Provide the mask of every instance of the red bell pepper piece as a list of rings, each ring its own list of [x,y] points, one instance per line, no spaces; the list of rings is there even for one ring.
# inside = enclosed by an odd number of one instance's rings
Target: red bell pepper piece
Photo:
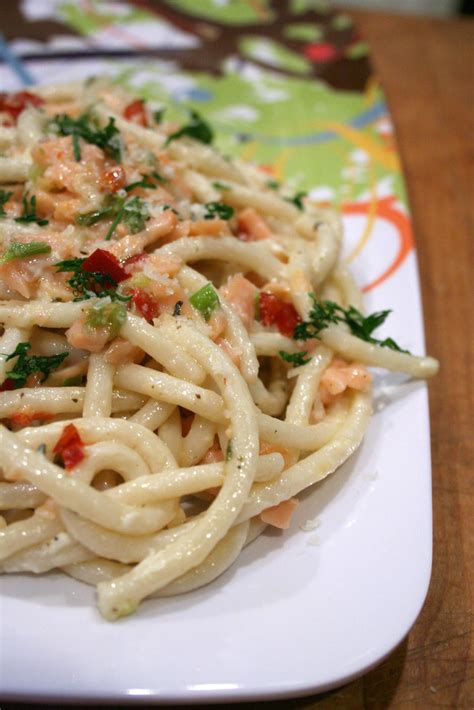
[[[24,427],[31,425],[35,421],[42,421],[44,422],[49,421],[53,418],[52,414],[45,412],[37,411],[39,412],[35,412],[19,411],[11,414],[9,418],[13,424]]]
[[[124,110],[123,114],[126,119],[144,127],[148,127],[148,122],[145,104],[143,100],[137,99],[126,106]]]
[[[273,294],[266,292],[260,292],[260,320],[264,326],[276,325],[279,331],[285,336],[292,337],[296,326],[300,320],[299,316],[293,305],[285,302]]]
[[[27,91],[22,91],[14,93],[0,93],[0,112],[8,113],[15,121],[17,119],[21,112],[30,106],[38,107],[44,104],[44,100],[40,97]]]
[[[68,424],[64,429],[58,441],[53,449],[53,453],[59,454],[62,458],[66,469],[70,470],[82,461],[85,457],[84,448],[84,444],[76,427],[72,424]]]
[[[140,289],[133,289],[132,302],[138,311],[147,321],[151,321],[159,315],[160,310],[158,301],[144,290]]]
[[[81,269],[82,271],[97,272],[110,277],[114,282],[119,283],[128,278],[128,274],[123,268],[118,260],[112,253],[102,249],[97,249],[90,254],[82,264]]]

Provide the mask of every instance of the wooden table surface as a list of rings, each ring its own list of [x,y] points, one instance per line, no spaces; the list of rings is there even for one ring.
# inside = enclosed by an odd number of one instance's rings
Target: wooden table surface
[[[380,666],[343,688],[324,695],[295,700],[252,704],[270,710],[289,708],[296,710],[414,708],[474,708],[474,652],[472,599],[474,590],[474,450],[471,429],[473,414],[473,381],[474,183],[474,22],[467,20],[440,20],[358,11],[351,12],[372,49],[374,64],[387,94],[398,137],[412,209],[420,266],[428,352],[442,360],[441,372],[430,384],[433,478],[434,532],[434,559],[431,586],[422,613],[406,639]],[[2,703],[3,708],[20,706]]]

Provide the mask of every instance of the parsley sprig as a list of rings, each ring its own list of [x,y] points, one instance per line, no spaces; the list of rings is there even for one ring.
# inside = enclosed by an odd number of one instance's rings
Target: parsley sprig
[[[35,223],[42,227],[46,225],[50,222],[45,219],[39,217],[37,214],[36,196],[34,194],[29,200],[27,192],[22,196],[23,214],[19,217],[15,218],[15,222],[20,223]]]
[[[162,108],[154,111],[153,112],[153,118],[155,122],[155,123],[160,124],[162,123],[166,109],[167,108]]]
[[[307,192],[303,191],[299,191],[292,197],[285,197],[284,199],[288,202],[295,205],[300,211],[304,210],[303,198],[307,196]]]
[[[385,310],[365,316],[352,305],[346,309],[334,302],[327,300],[321,301],[316,298],[315,294],[310,294],[313,301],[313,306],[309,315],[309,320],[298,323],[295,328],[293,338],[297,340],[306,340],[319,337],[319,333],[331,323],[345,323],[353,335],[364,341],[401,352],[409,352],[402,349],[392,338],[378,339],[371,334],[384,322],[392,310]]]
[[[156,182],[160,183],[164,183],[168,182],[167,178],[166,178],[156,171],[154,171],[149,174],[142,174],[142,179],[129,184],[124,189],[127,193],[138,187],[149,189],[155,189],[157,186]]]
[[[265,184],[267,188],[274,190],[278,190],[280,186],[280,182],[274,179],[268,179]]]
[[[307,352],[301,352],[289,353],[285,351],[279,351],[279,356],[285,361],[291,364],[295,367],[301,366],[308,363],[312,358],[306,358]]]
[[[203,120],[201,116],[196,111],[190,110],[190,121],[173,133],[169,135],[165,143],[165,147],[174,140],[178,139],[184,136],[190,137],[205,144],[211,144],[214,137],[214,132],[207,122]]]
[[[109,274],[96,271],[88,271],[81,268],[86,258],[74,258],[61,261],[55,264],[58,272],[71,272],[72,276],[67,281],[74,294],[73,301],[80,301],[92,298],[101,298],[109,296],[112,301],[128,302],[132,296],[126,296],[117,292],[118,282],[113,279]]]
[[[23,387],[25,384],[28,376],[36,372],[42,372],[42,377],[41,382],[45,381],[53,370],[56,370],[70,353],[66,352],[51,356],[45,356],[27,355],[28,351],[31,347],[30,342],[22,342],[17,345],[14,351],[6,357],[6,362],[16,357],[18,358],[13,368],[7,374],[7,380],[12,385],[12,389]]]
[[[102,220],[112,219],[112,223],[104,240],[110,240],[116,228],[120,222],[124,222],[134,234],[144,229],[145,223],[149,218],[149,214],[147,204],[138,197],[125,198],[115,194],[107,197],[102,208],[85,213],[76,215],[75,220],[76,224],[83,226],[91,226]]]
[[[85,113],[75,119],[65,114],[59,114],[53,119],[52,125],[59,135],[68,136],[72,136],[74,156],[78,163],[81,159],[79,137],[87,142],[96,145],[100,148],[111,158],[117,162],[121,162],[122,154],[122,148],[120,134],[115,124],[115,119],[110,117],[106,127],[100,127],[97,120],[92,117],[90,113]]]
[[[203,219],[212,219],[216,217],[225,220],[231,219],[234,214],[234,210],[232,207],[221,202],[209,202],[204,205],[206,212]]]

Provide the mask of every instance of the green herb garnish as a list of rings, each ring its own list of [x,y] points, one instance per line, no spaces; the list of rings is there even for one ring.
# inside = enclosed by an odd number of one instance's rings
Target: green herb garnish
[[[153,189],[156,187],[155,183],[151,182],[146,175],[143,175],[141,180],[136,181],[124,187],[124,189],[127,193],[138,187],[149,189]]]
[[[134,182],[130,184],[124,188],[127,193],[134,189],[139,187],[149,189],[154,189],[157,187],[156,183],[152,181],[153,179],[159,182],[165,183],[169,181],[155,170],[150,175],[142,174],[142,179]]]
[[[269,189],[276,190],[280,187],[280,182],[274,179],[268,179],[265,184]]]
[[[220,181],[214,181],[213,183],[212,181],[212,186],[216,189],[224,190],[228,190],[231,189],[230,185],[227,184]]]
[[[217,294],[212,285],[208,283],[190,296],[189,301],[191,305],[201,312],[207,322],[210,318],[212,313],[219,303],[219,299]]]
[[[284,199],[288,202],[294,204],[298,209],[302,211],[304,210],[304,206],[302,200],[303,198],[307,196],[307,192],[301,191],[300,191],[293,197],[285,197]]]
[[[175,215],[179,216],[179,214],[177,210],[170,205],[169,204],[165,204],[162,206],[162,210],[164,211],[171,210]]]
[[[229,440],[226,450],[225,459],[226,462],[230,461],[232,458],[233,453],[232,448],[232,440]]]
[[[159,124],[162,122],[164,115],[166,111],[166,108],[164,108],[153,111],[153,118],[155,122],[155,123]]]
[[[92,226],[98,222],[109,218],[115,216],[116,210],[115,204],[109,204],[100,209],[91,211],[86,213],[80,213],[75,216],[75,223],[81,226]]]
[[[86,316],[86,326],[93,329],[105,327],[109,329],[109,340],[117,336],[121,327],[125,321],[127,316],[127,312],[125,306],[119,303],[107,303],[105,304],[97,304],[88,309]]]
[[[146,220],[149,219],[149,214],[147,204],[137,197],[125,198],[115,194],[107,197],[102,208],[100,209],[76,215],[75,220],[76,224],[83,226],[90,226],[100,221],[107,219],[112,219],[112,224],[106,235],[105,240],[109,240],[112,236],[117,226],[120,222],[124,222],[130,229],[131,233],[136,233],[144,229]]]
[[[83,270],[82,266],[86,259],[84,258],[74,258],[55,263],[58,272],[72,272],[72,277],[66,281],[74,293],[73,301],[80,301],[92,298],[97,298],[110,297],[112,301],[128,302],[132,296],[125,296],[116,291],[118,284],[109,274],[100,272]]]
[[[313,301],[313,306],[309,315],[309,321],[303,321],[297,324],[294,331],[293,338],[297,340],[307,340],[313,338],[319,338],[319,333],[330,324],[341,322],[346,324],[353,335],[364,341],[401,352],[409,352],[399,347],[397,343],[391,338],[380,340],[371,336],[374,330],[384,323],[391,310],[386,310],[379,312],[375,312],[366,317],[352,305],[346,309],[333,301],[318,301],[315,294],[309,294]]]
[[[231,219],[234,214],[234,209],[226,204],[219,202],[209,202],[204,205],[206,212],[204,216],[205,219],[212,219],[216,217],[225,220]]]
[[[134,197],[124,203],[122,219],[121,221],[125,222],[133,234],[143,230],[145,226],[145,222],[149,219],[149,215],[148,208],[145,202],[144,202],[137,197]]]
[[[42,254],[47,254],[51,252],[51,246],[44,242],[34,242],[24,243],[13,241],[9,246],[0,259],[0,263],[5,263],[12,260]]]
[[[308,363],[312,359],[310,358],[305,359],[307,352],[303,352],[289,353],[285,351],[279,351],[279,356],[285,361],[291,364],[295,367],[301,366]]]
[[[38,217],[36,210],[36,197],[34,194],[28,201],[28,196],[26,192],[22,199],[23,209],[23,213],[19,218],[15,218],[15,222],[20,223],[30,223],[34,222],[40,226],[46,226],[49,222],[48,220]]]
[[[59,135],[68,136],[72,136],[74,156],[78,163],[81,159],[79,137],[91,144],[97,145],[100,148],[110,157],[117,162],[121,162],[122,150],[120,134],[115,125],[115,119],[110,117],[108,123],[105,127],[100,127],[97,121],[89,113],[85,113],[75,119],[65,114],[56,115],[51,123]]]
[[[81,160],[81,154],[80,147],[79,134],[75,131],[72,135],[73,152],[76,162],[80,162]]]
[[[166,147],[170,142],[184,136],[190,137],[205,144],[209,144],[213,142],[214,134],[212,128],[201,117],[196,111],[190,110],[190,121],[175,132],[169,135],[165,143]]]
[[[18,358],[13,368],[7,374],[7,378],[13,385],[13,389],[23,387],[27,380],[28,376],[36,372],[42,372],[42,377],[41,382],[44,382],[52,371],[58,368],[70,353],[66,352],[51,356],[31,356],[27,354],[32,345],[28,342],[20,342],[13,352],[6,357],[6,362],[16,357]]]
[[[2,190],[0,190],[0,217],[4,217],[7,216],[5,209],[4,210],[5,205],[13,194],[13,192],[9,192]]]

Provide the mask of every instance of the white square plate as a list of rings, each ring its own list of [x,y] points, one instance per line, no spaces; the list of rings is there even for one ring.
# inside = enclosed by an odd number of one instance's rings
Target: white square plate
[[[428,588],[431,565],[431,490],[429,432],[426,385],[406,382],[395,375],[375,375],[375,414],[359,451],[336,473],[304,494],[290,531],[265,535],[246,548],[233,567],[212,585],[181,597],[145,602],[135,615],[111,624],[100,618],[91,588],[55,573],[44,577],[14,576],[1,578],[0,629],[0,692],[3,698],[129,700],[153,702],[209,702],[272,698],[321,692],[356,677],[380,661],[403,639],[418,615]],[[386,330],[404,346],[417,353],[423,353],[422,323],[416,262],[413,251],[399,270],[366,298],[368,309],[394,308]],[[371,270],[380,240],[373,240],[355,265],[355,273],[360,283]],[[360,232],[357,218],[345,219],[348,245],[354,242]],[[305,531],[307,521],[319,521],[317,529]]]

